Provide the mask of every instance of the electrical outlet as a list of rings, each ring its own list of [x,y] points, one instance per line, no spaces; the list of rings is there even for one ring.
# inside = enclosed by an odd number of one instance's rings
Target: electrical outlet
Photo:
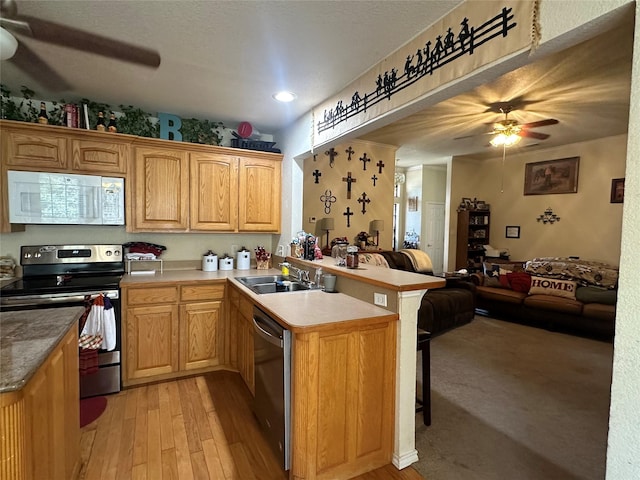
[[[382,293],[374,293],[374,304],[380,306],[386,307],[387,305],[387,295]]]
[[[309,217],[309,223],[316,223],[316,217]]]

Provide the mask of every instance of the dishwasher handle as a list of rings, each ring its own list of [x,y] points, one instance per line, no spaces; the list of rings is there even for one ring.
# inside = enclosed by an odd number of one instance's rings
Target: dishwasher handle
[[[269,343],[276,346],[280,348],[284,348],[284,342],[283,338],[271,332],[264,328],[268,325],[262,318],[254,316],[253,319],[253,323],[255,331],[260,337]]]

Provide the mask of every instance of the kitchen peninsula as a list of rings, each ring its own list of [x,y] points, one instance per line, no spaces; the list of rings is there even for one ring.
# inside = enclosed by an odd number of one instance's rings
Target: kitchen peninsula
[[[257,295],[234,277],[279,274],[277,269],[204,272],[200,270],[169,270],[153,275],[126,275],[121,282],[123,297],[124,386],[229,368],[237,369],[252,392],[254,387],[252,309],[256,304],[293,333],[293,449],[291,479],[348,478],[392,462],[401,469],[417,460],[415,441],[416,316],[420,299],[427,289],[445,286],[440,278],[374,267],[350,270],[335,266],[335,259],[307,262],[290,257],[286,259],[313,273],[318,266],[339,276],[338,289],[341,293],[331,294],[316,290]],[[372,289],[386,294],[389,302],[386,308],[373,305]],[[140,338],[153,339],[153,351],[137,354]],[[204,333],[211,341],[203,343],[196,338]]]
[[[2,440],[2,457],[0,461],[0,478],[6,479],[76,478],[80,465],[79,389],[78,378],[78,320],[85,309],[81,307],[58,308],[7,312],[0,312],[0,436]]]

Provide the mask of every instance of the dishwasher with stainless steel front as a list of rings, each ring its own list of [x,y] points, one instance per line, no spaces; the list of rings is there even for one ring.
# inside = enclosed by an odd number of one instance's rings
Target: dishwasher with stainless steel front
[[[291,414],[291,332],[283,327],[258,307],[254,307],[253,315],[254,337],[255,395],[253,405],[253,411],[260,424],[271,447],[285,470],[290,470]]]

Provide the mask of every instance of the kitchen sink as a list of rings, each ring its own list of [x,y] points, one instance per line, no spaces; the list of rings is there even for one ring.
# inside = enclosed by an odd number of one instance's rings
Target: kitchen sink
[[[309,290],[309,286],[301,282],[293,280],[289,280],[289,278],[281,275],[272,275],[270,276],[242,277],[236,277],[236,279],[256,293],[260,294],[269,293],[276,293],[297,291],[304,290]]]

